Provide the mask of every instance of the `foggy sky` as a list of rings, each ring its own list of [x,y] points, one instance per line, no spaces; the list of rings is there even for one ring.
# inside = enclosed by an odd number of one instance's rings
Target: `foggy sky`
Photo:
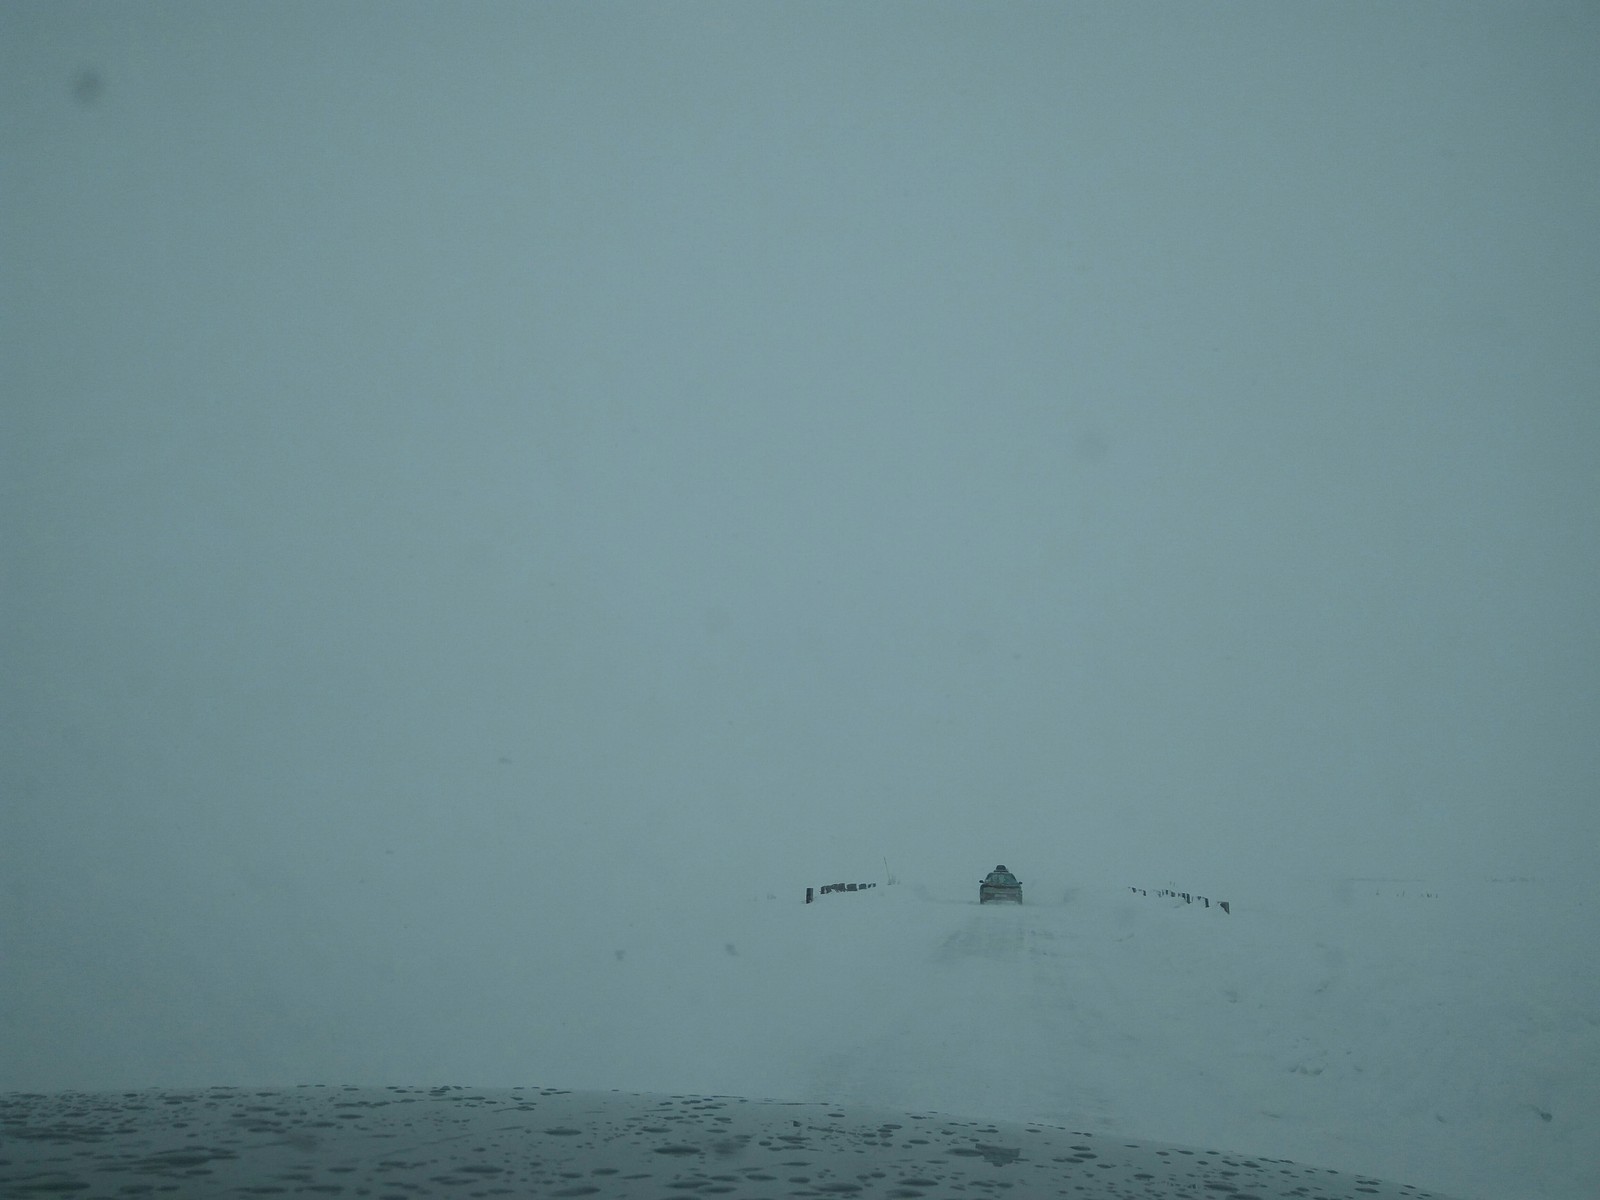
[[[1591,871],[1600,776],[1600,13],[1591,5],[273,5],[9,3],[0,13],[0,612],[0,867],[8,1023],[64,990],[111,988],[126,957],[225,989],[318,956],[370,955],[414,936],[486,944],[605,906],[665,902],[707,874],[762,893],[896,870],[1151,879]]]

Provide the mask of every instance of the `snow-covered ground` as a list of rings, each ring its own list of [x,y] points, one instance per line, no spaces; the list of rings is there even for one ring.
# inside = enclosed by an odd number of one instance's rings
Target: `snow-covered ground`
[[[782,1097],[1056,1124],[1272,1156],[1366,1172],[1468,1197],[1576,1199],[1600,1194],[1600,979],[1594,961],[1570,955],[1595,920],[1594,894],[1545,880],[1343,881],[1230,897],[1232,913],[1154,894],[1164,886],[1206,893],[1202,880],[1144,880],[1149,896],[1107,886],[1082,888],[1008,861],[1025,881],[1027,906],[976,906],[973,888],[899,887],[824,897],[808,908],[789,896],[662,909],[622,929],[543,996],[573,1034],[571,1054],[550,1046],[541,1082]]]
[[[1126,886],[1078,884],[1011,856],[1029,900],[1023,907],[976,905],[976,880],[910,881],[801,903],[801,887],[756,896],[719,887],[607,902],[555,895],[537,939],[524,944],[457,938],[466,968],[452,970],[420,941],[409,965],[356,952],[334,964],[308,944],[302,977],[286,985],[278,1012],[255,996],[256,1026],[241,1015],[211,1019],[233,1031],[231,1067],[210,1063],[208,1084],[323,1083],[548,1087],[775,1099],[1063,1127],[1114,1139],[1158,1140],[1369,1175],[1482,1200],[1585,1200],[1600,1193],[1600,977],[1593,957],[1574,957],[1597,912],[1595,890],[1552,879],[1340,880],[1213,894],[1203,880],[1137,880]],[[81,1017],[63,996],[62,1017],[37,1019],[50,1070],[71,1072],[76,1086],[196,1086],[199,1076],[162,1072],[131,1057],[108,1076],[71,1065],[58,1043]],[[198,1001],[181,1010],[201,1053],[215,1036]],[[126,1036],[177,1048],[182,1032],[149,1025]],[[1230,901],[1230,911],[1157,893],[1165,888]]]

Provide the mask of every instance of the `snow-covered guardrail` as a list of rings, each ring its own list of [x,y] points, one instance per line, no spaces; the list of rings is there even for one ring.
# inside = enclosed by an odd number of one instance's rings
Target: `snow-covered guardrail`
[[[819,888],[806,887],[805,903],[812,903],[815,895],[826,894],[832,892],[850,892],[866,890],[875,887],[876,883],[864,883],[860,884],[850,883],[839,883],[830,885],[824,885]]]
[[[1159,897],[1168,897],[1181,899],[1186,903],[1200,902],[1203,906],[1208,908],[1212,906],[1212,901],[1206,897],[1187,892],[1180,892],[1169,888],[1156,890],[1154,894]],[[1217,905],[1225,913],[1231,915],[1231,906],[1229,901],[1218,901]],[[1148,896],[1152,894],[1149,890],[1133,886],[1129,891],[1142,896]]]

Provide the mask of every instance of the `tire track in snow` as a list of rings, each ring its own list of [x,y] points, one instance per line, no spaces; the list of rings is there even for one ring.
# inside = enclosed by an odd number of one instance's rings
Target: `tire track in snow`
[[[913,968],[917,973],[904,1007],[862,1043],[822,1060],[814,1077],[815,1094],[851,1103],[932,1108],[940,1111],[1111,1129],[1118,1125],[1113,1098],[1087,1082],[1091,1074],[1078,1066],[1106,1052],[1106,1043],[1118,1037],[1114,1019],[1121,999],[1093,954],[1071,955],[1072,940],[1057,929],[1068,917],[1059,908],[975,906],[958,909],[964,919],[941,934],[930,929],[930,952]]]

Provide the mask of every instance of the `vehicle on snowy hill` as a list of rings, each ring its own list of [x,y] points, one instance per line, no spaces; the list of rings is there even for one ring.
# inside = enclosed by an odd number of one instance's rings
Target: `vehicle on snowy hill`
[[[979,899],[981,904],[999,902],[1022,903],[1021,882],[1003,865],[999,865],[980,882],[980,892]]]

